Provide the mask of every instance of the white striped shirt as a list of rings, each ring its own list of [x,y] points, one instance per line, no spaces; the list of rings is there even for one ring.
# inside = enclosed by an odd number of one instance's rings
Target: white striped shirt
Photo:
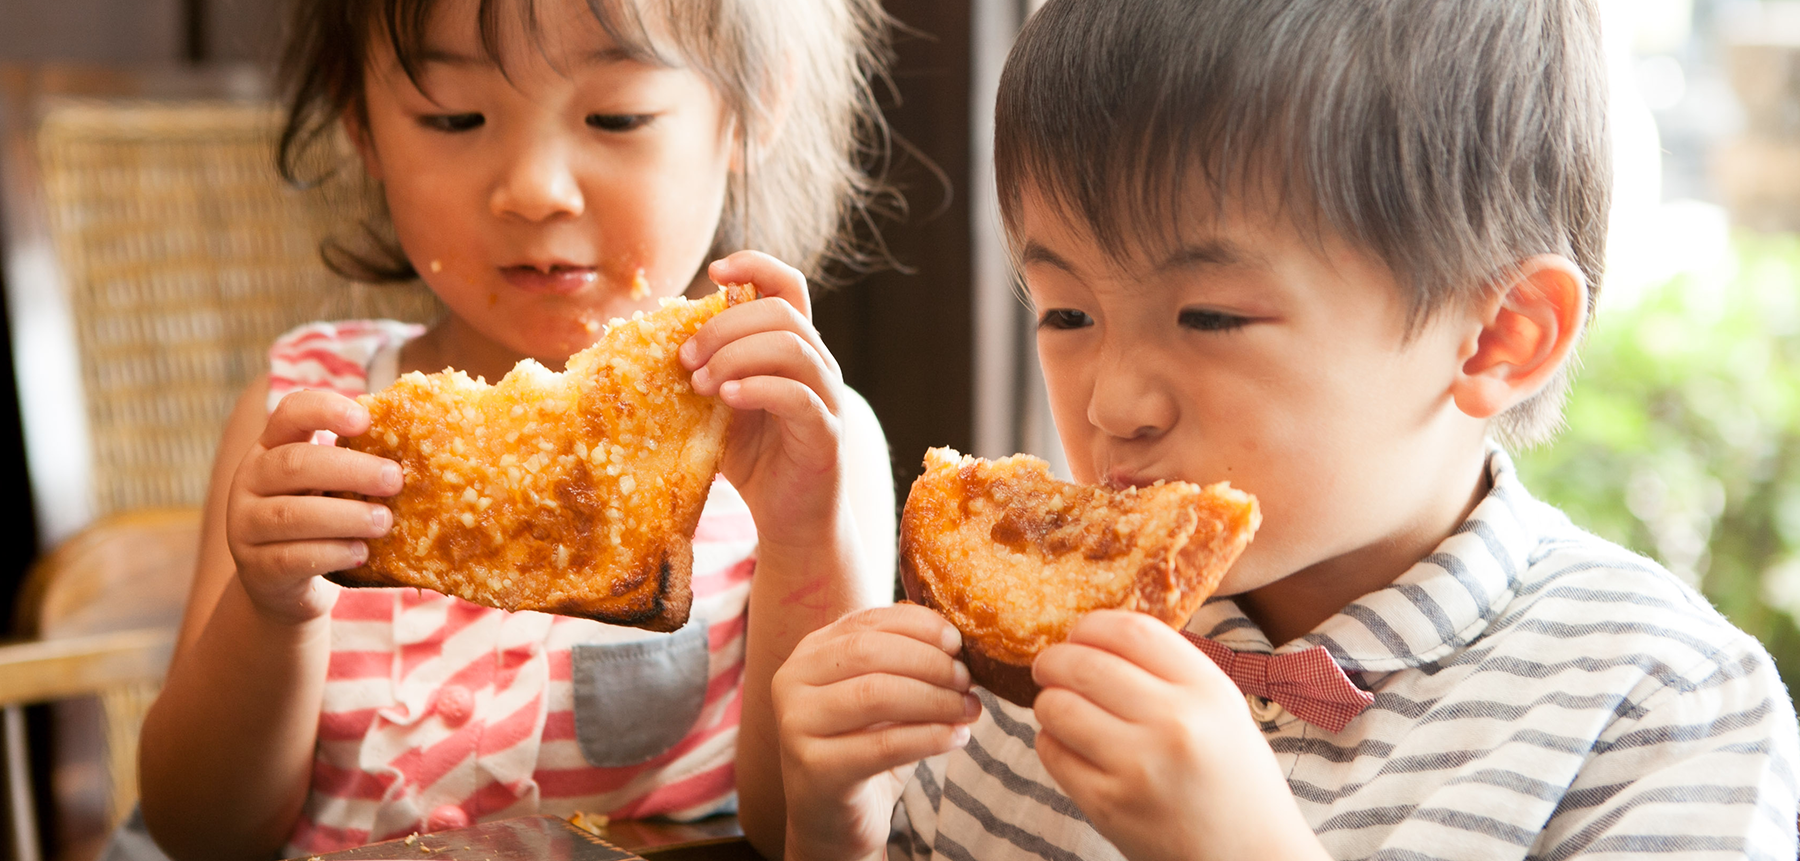
[[[1357,683],[1375,694],[1374,704],[1336,735],[1300,721],[1274,704],[1252,697],[1251,706],[1308,823],[1333,857],[1344,859],[1545,859],[1639,857],[1794,859],[1796,855],[1796,762],[1800,752],[1793,706],[1769,656],[1756,641],[1731,626],[1702,597],[1654,563],[1574,527],[1559,511],[1528,496],[1505,453],[1495,451],[1488,466],[1494,489],[1454,534],[1391,585],[1360,598],[1306,636],[1275,650],[1232,600],[1214,600],[1187,627],[1243,651],[1286,653],[1322,644]],[[980,692],[985,710],[965,749],[919,763],[895,811],[889,859],[1096,859],[1120,857],[1046,774],[1032,747],[1037,727],[1031,713]]]

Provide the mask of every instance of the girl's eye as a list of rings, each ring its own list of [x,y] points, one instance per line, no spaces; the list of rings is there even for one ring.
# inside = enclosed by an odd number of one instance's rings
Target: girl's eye
[[[1039,324],[1040,328],[1065,330],[1082,328],[1092,325],[1092,319],[1083,312],[1071,309],[1050,309],[1042,314]]]
[[[651,121],[653,115],[643,114],[591,114],[586,117],[586,124],[591,128],[612,132],[622,132],[629,131],[642,127]]]
[[[420,123],[426,127],[438,131],[452,133],[468,131],[481,127],[485,122],[484,115],[477,113],[463,113],[459,114],[426,115],[419,118]]]
[[[1183,309],[1179,315],[1179,323],[1183,327],[1200,331],[1229,331],[1243,327],[1250,322],[1248,318],[1221,312],[1201,309]]]

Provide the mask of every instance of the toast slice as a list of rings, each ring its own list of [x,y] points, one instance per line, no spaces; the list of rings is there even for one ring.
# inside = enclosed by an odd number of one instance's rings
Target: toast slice
[[[911,487],[901,522],[900,569],[908,598],[938,611],[963,633],[963,657],[975,682],[1015,704],[1030,706],[1039,690],[1031,678],[1031,664],[1041,650],[1066,638],[1079,617],[1098,609],[1113,608],[1145,612],[1178,629],[1199,608],[1250,541],[1261,519],[1255,498],[1222,482],[1205,487],[1181,481],[1118,489],[1065,483],[1052,477],[1044,460],[1019,454],[992,462],[936,447],[926,454],[925,471]]]
[[[731,410],[715,398],[695,395],[675,352],[703,323],[727,307],[756,298],[753,286],[732,286],[702,300],[668,299],[660,310],[611,324],[597,344],[570,357],[565,372],[555,373],[528,358],[492,387],[459,371],[405,375],[384,391],[359,398],[374,418],[371,431],[345,442],[348,447],[399,461],[405,479],[401,493],[381,501],[395,513],[389,535],[370,542],[366,565],[330,576],[346,586],[417,586],[505,610],[536,610],[664,631],[681,628],[691,608],[692,537],[721,458]]]

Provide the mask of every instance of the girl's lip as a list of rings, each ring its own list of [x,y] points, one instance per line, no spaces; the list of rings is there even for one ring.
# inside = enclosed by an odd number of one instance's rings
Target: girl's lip
[[[512,286],[521,290],[561,295],[573,294],[595,283],[600,275],[595,267],[558,264],[544,268],[528,265],[502,267],[503,278]]]

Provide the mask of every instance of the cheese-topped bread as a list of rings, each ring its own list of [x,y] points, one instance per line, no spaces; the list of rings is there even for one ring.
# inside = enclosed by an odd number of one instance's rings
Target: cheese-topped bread
[[[373,428],[345,445],[399,462],[405,486],[395,497],[372,499],[392,508],[395,526],[386,537],[370,541],[366,565],[331,577],[345,585],[421,587],[505,610],[537,610],[665,631],[684,625],[691,602],[692,537],[722,454],[730,411],[721,401],[693,393],[676,351],[701,325],[724,308],[756,297],[750,286],[733,286],[707,298],[666,300],[661,310],[613,322],[595,345],[572,356],[561,374],[525,359],[494,386],[455,371],[406,374],[384,391],[359,398],[371,412]]]
[[[1029,673],[1033,659],[1045,648],[1066,638],[1078,619],[1094,609],[1113,608],[1145,612],[1178,629],[1198,609],[1249,542],[1260,520],[1255,498],[1224,483],[1204,487],[1181,481],[1122,488],[1070,484],[1053,478],[1044,460],[1017,454],[992,462],[939,448],[927,453],[924,472],[911,487],[901,522],[900,564],[903,583],[910,599],[937,610],[963,633],[963,656],[976,683],[1013,702],[1030,706],[1038,690]]]

